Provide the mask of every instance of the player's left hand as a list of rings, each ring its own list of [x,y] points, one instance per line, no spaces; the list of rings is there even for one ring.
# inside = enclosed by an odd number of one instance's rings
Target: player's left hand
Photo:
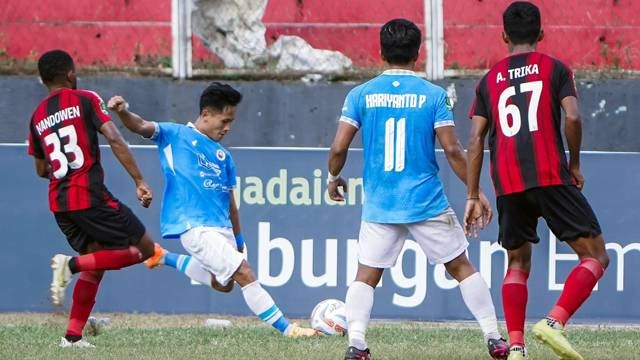
[[[335,201],[344,201],[344,195],[340,192],[339,188],[342,188],[342,190],[345,194],[347,191],[347,184],[345,180],[341,177],[340,177],[334,181],[329,181],[327,184],[327,188],[330,198]]]
[[[121,112],[128,109],[128,104],[124,98],[124,97],[117,95],[109,99],[107,106],[109,109],[117,113]]]
[[[579,190],[582,190],[584,186],[585,181],[584,177],[581,172],[580,168],[572,166],[570,169],[571,174],[575,180],[576,181],[576,185]]]
[[[485,225],[484,220],[484,211],[482,202],[480,198],[474,199],[467,199],[464,217],[464,229],[467,236],[473,235],[473,237],[477,238],[479,229],[483,229]]]
[[[144,181],[141,181],[136,184],[136,191],[137,197],[140,202],[141,206],[147,208],[149,207],[151,203],[153,198],[153,194],[151,189],[149,185]]]
[[[479,197],[483,212],[483,218],[484,226],[486,227],[491,222],[493,215],[491,204],[488,199],[482,191],[480,191]]]

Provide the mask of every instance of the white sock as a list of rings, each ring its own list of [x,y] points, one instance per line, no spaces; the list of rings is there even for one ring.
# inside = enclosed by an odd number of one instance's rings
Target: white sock
[[[255,281],[241,288],[246,303],[253,313],[261,319],[271,325],[282,333],[286,335],[287,331],[289,328],[289,322],[274,302],[272,298],[267,291],[263,289],[258,281]]]
[[[349,287],[347,292],[345,301],[346,309],[346,316],[348,324],[348,328],[349,346],[353,346],[360,350],[364,350],[368,348],[365,337],[369,321],[374,299],[374,288],[362,282],[354,281]]]
[[[460,290],[464,301],[466,305],[473,315],[479,324],[484,334],[485,342],[489,339],[498,339],[501,337],[498,331],[494,305],[488,288],[480,273],[476,272],[459,283]]]

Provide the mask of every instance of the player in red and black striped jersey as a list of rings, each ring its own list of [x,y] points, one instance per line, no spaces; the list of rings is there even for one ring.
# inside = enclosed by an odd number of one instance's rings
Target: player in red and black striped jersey
[[[543,217],[558,239],[566,242],[579,256],[580,262],[567,278],[563,291],[556,305],[545,318],[533,327],[534,335],[550,346],[557,354],[566,359],[582,359],[565,338],[563,328],[568,320],[587,298],[608,265],[608,258],[597,218],[581,191],[584,181],[580,168],[581,121],[578,109],[576,90],[571,70],[558,60],[536,51],[537,42],[543,39],[539,9],[529,2],[519,1],[511,4],[503,14],[504,29],[503,36],[511,55],[496,64],[481,80],[476,90],[476,99],[470,113],[473,122],[468,152],[468,199],[465,214],[466,230],[475,234],[484,224],[479,199],[479,178],[482,165],[484,141],[487,133],[490,152],[491,174],[495,187],[499,217],[499,241],[508,252],[509,266],[502,288],[504,311],[511,344],[510,360],[525,358],[524,326],[527,298],[527,286],[533,244],[539,241],[536,231],[538,218]],[[566,158],[561,129],[561,110],[566,114],[564,131],[569,149],[569,162]]]
[[[49,192],[49,207],[72,248],[82,255],[73,257],[59,254],[52,258],[53,280],[51,286],[53,304],[61,305],[64,297],[64,291],[73,273],[80,273],[74,289],[69,325],[60,346],[88,347],[92,345],[82,340],[82,331],[93,307],[99,284],[105,270],[114,270],[142,262],[153,254],[154,244],[143,225],[127,206],[117,200],[105,187],[97,134],[101,133],[107,139],[115,156],[134,180],[138,199],[144,207],[148,207],[152,199],[152,194],[123,138],[109,117],[104,103],[96,93],[77,89],[74,63],[70,55],[58,49],[43,54],[38,63],[40,76],[50,94],[38,105],[30,120],[29,153],[34,156],[37,175],[50,179]]]

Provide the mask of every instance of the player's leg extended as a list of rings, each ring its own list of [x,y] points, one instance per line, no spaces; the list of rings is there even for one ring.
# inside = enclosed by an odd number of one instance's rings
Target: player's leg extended
[[[345,298],[346,315],[348,326],[349,345],[344,358],[346,360],[368,360],[371,355],[365,338],[369,322],[374,299],[374,290],[379,282],[385,268],[390,268],[395,264],[409,232],[405,224],[385,224],[362,221],[359,234],[358,268],[355,281],[350,285]]]
[[[75,273],[84,271],[105,270],[116,270],[142,262],[148,258],[153,254],[153,241],[148,233],[145,232],[136,245],[127,247],[122,249],[105,250],[101,250],[83,255],[76,256],[69,259],[68,265],[71,273]]]
[[[509,359],[521,359],[525,357],[526,351],[524,337],[524,333],[526,310],[528,299],[528,290],[527,283],[529,275],[532,250],[532,244],[529,242],[524,242],[519,249],[512,250],[508,250],[508,269],[502,285],[502,296],[503,306],[511,350],[511,354]]]
[[[74,287],[73,296],[67,330],[64,339],[71,344],[76,343],[82,339],[82,333],[94,305],[100,282],[105,271],[86,271],[81,273]]]
[[[119,210],[101,207],[78,211],[59,213],[55,213],[56,220],[72,248],[82,254],[74,257],[58,254],[53,257],[51,265],[53,272],[53,279],[51,285],[52,300],[55,305],[62,304],[64,297],[64,291],[71,278],[72,274],[84,271],[113,270],[139,263],[153,254],[153,242],[142,224],[124,204]]]
[[[241,263],[231,278],[238,283],[242,287],[243,296],[247,305],[258,318],[272,326],[284,335],[291,337],[305,337],[318,335],[316,330],[300,327],[296,324],[290,323],[283,313],[275,303],[273,299],[267,291],[261,286],[247,261],[240,256]]]
[[[455,259],[444,264],[447,272],[459,282],[459,287],[464,301],[467,307],[471,312],[483,331],[485,342],[487,345],[491,356],[496,359],[505,359],[509,354],[509,347],[498,331],[495,310],[488,287],[481,275],[475,269],[464,252]]]
[[[175,269],[184,274],[192,280],[202,284],[209,285],[214,289],[223,292],[230,292],[233,288],[234,281],[229,282],[226,286],[222,286],[209,271],[205,268],[203,264],[189,255],[174,253],[170,252],[163,248],[157,243],[155,243],[154,251],[154,255],[145,261],[145,264],[150,268],[155,268],[161,265],[165,265]]]
[[[242,288],[244,299],[251,310],[262,320],[268,323],[285,335],[294,337],[303,336],[316,336],[315,330],[301,328],[295,324],[291,324],[276,305],[270,295],[262,288],[242,254],[238,252],[232,230],[228,228],[211,228],[201,227],[192,229],[181,235],[181,241],[185,249],[191,254],[194,259],[201,263],[204,268],[214,275],[221,286],[227,286],[230,281],[236,281]]]
[[[551,311],[546,319],[542,320],[535,325],[532,330],[535,336],[546,344],[558,355],[566,359],[582,359],[581,355],[573,349],[565,336],[564,327],[569,319],[591,294],[593,288],[602,275],[609,262],[599,224],[595,215],[584,195],[574,186],[553,186],[538,190],[538,196],[541,200],[543,216],[553,233],[562,241],[566,242],[577,254],[580,260],[579,264],[572,270],[565,282],[564,288],[555,307]]]
[[[353,359],[355,360],[368,359],[369,353],[368,346],[365,338],[367,330],[374,299],[374,290],[383,275],[384,268],[380,268],[372,267],[359,263],[355,281],[349,287],[345,298],[346,314],[348,325],[348,331],[349,347],[344,359]]]
[[[592,237],[583,237],[567,242],[579,256],[580,262],[570,273],[567,278],[562,292],[556,304],[547,317],[536,324],[533,329],[534,336],[551,347],[556,354],[567,359],[582,359],[581,355],[574,350],[564,335],[564,328],[570,318],[586,300],[591,294],[594,287],[603,274],[605,269],[608,265],[609,259],[605,249],[605,244],[602,235]]]
[[[487,286],[484,280],[469,261],[464,252],[468,246],[468,242],[453,210],[449,208],[439,215],[421,222],[409,225],[409,230],[413,237],[419,244],[431,262],[435,264],[444,264],[447,272],[457,280],[465,303],[478,322],[484,335],[485,342],[492,357],[504,360],[508,354],[508,347],[505,340],[501,338],[497,328],[497,323],[494,306]]]

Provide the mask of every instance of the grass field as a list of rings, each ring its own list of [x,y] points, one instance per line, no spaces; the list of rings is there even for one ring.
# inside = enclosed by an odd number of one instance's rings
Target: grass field
[[[346,338],[337,336],[308,339],[287,339],[269,327],[251,318],[223,317],[232,321],[234,325],[226,329],[203,327],[205,320],[212,316],[136,314],[108,314],[96,315],[110,317],[112,322],[99,336],[85,338],[96,345],[96,349],[59,349],[57,344],[66,327],[66,317],[61,314],[0,314],[0,359],[137,359],[297,359],[341,359],[346,346]],[[481,339],[481,334],[472,323],[427,323],[413,322],[391,323],[374,322],[367,337],[375,359],[489,359]],[[594,327],[574,326],[570,333],[570,339],[586,359],[640,359],[640,328]],[[531,359],[556,359],[550,351],[528,338]]]

